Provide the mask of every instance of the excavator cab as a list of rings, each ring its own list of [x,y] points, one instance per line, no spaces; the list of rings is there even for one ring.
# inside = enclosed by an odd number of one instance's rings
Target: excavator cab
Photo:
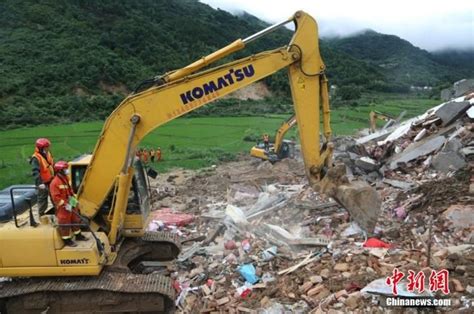
[[[150,199],[150,194],[149,183],[142,162],[136,157],[133,163],[134,173],[131,186],[129,191],[123,232],[130,235],[135,234],[142,233],[147,223],[147,219],[151,210]],[[78,157],[69,162],[70,168],[70,176],[71,186],[74,192],[78,192],[88,166],[90,163],[92,155],[86,154]],[[114,197],[114,190],[112,189],[109,193],[106,199],[100,208],[99,213],[102,217],[105,226],[109,225],[108,216],[113,207]]]

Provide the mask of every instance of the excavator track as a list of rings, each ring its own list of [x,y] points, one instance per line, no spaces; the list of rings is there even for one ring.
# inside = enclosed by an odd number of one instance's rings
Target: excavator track
[[[146,232],[142,238],[132,238],[126,239],[120,248],[118,256],[113,265],[109,266],[109,270],[122,272],[130,270],[134,271],[137,265],[142,261],[170,261],[176,259],[181,250],[181,241],[177,234],[172,234],[168,232]]]
[[[156,274],[145,275],[104,271],[97,277],[40,278],[22,279],[15,279],[10,282],[0,284],[0,313],[23,313],[27,314],[34,313],[122,313],[170,313],[174,311],[175,292],[170,278]]]
[[[119,249],[119,254],[113,265],[107,266],[98,277],[78,277],[16,278],[9,282],[0,283],[0,314],[11,313],[120,313],[172,313],[174,309],[175,292],[172,286],[172,280],[168,277],[154,273],[146,274],[137,273],[140,269],[140,261],[172,261],[180,254],[181,244],[178,235],[165,232],[148,232],[141,238],[127,238]]]

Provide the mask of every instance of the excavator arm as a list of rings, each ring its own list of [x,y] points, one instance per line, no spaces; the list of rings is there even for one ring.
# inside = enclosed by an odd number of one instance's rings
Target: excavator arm
[[[285,134],[296,124],[296,117],[297,116],[293,115],[283,123],[277,131],[276,133],[274,145],[274,149],[277,154],[281,148]]]
[[[299,11],[288,20],[260,32],[243,40],[238,40],[228,46],[181,69],[153,80],[152,86],[129,96],[116,108],[106,121],[98,141],[93,152],[93,156],[84,176],[78,195],[82,214],[92,219],[97,215],[100,207],[111,190],[115,189],[110,231],[108,235],[111,245],[115,244],[123,224],[127,200],[133,174],[132,161],[136,147],[144,137],[157,127],[188,113],[226,95],[251,84],[284,68],[288,68],[289,77],[306,173],[311,184],[318,184],[324,173],[324,169],[331,166],[332,145],[326,142],[320,146],[320,112],[322,110],[324,133],[328,142],[331,133],[329,118],[329,105],[326,78],[324,74],[325,67],[319,52],[318,33],[316,21],[306,13]],[[202,68],[240,49],[253,40],[289,22],[295,22],[295,33],[288,46],[254,55],[210,69],[199,72]]]
[[[376,129],[376,123],[377,119],[379,119],[387,122],[391,120],[395,121],[395,119],[394,118],[387,114],[376,111],[372,111],[369,113],[370,127],[370,131],[371,133],[375,133]]]

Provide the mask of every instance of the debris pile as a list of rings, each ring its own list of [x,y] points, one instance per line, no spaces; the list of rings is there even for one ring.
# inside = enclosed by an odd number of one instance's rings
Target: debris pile
[[[385,131],[377,133],[355,140],[353,145],[349,149],[347,156],[338,156],[350,169],[352,173],[363,176],[367,180],[373,182],[383,178],[385,183],[401,188],[408,189],[412,188],[412,182],[406,180],[408,176],[417,180],[423,179],[431,180],[442,174],[448,174],[466,167],[468,162],[472,161],[474,153],[474,125],[473,121],[474,115],[474,93],[465,97],[461,97],[445,103],[431,109],[421,116],[406,121],[389,132]]]
[[[449,298],[452,302],[450,309],[472,311],[474,292],[474,256],[473,155],[474,145],[472,111],[474,98],[464,97],[443,104],[418,117],[392,128],[359,139],[341,138],[335,140],[335,158],[345,163],[349,176],[360,177],[372,183],[383,198],[383,209],[374,232],[369,235],[353,221],[348,212],[331,199],[312,190],[307,183],[302,162],[291,158],[274,164],[242,157],[239,161],[197,171],[177,170],[161,175],[151,183],[155,187],[153,219],[149,228],[171,228],[182,236],[183,250],[176,262],[148,270],[170,274],[174,279],[178,297],[175,304],[182,313],[210,312],[250,313],[322,313],[330,310],[341,313],[351,311],[367,312],[382,311],[385,298],[393,293],[390,281],[396,272],[404,273],[404,279],[398,283],[398,295],[409,297]],[[448,294],[442,288],[431,292],[429,280],[443,271],[449,271]],[[426,279],[425,291],[418,293],[406,288],[410,271]]]

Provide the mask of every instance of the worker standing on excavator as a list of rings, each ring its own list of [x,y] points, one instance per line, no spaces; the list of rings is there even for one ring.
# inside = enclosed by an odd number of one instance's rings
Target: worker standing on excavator
[[[157,162],[161,161],[162,155],[161,147],[158,147],[155,153],[156,160]]]
[[[68,180],[68,163],[65,161],[58,161],[54,166],[55,176],[50,184],[51,196],[56,208],[56,216],[58,221],[60,234],[66,246],[74,247],[78,245],[73,240],[73,233],[76,241],[84,241],[88,239],[81,234],[80,226],[71,226],[71,224],[80,224],[81,222],[79,215],[78,203]],[[66,226],[60,226],[62,225],[68,225]]]
[[[150,150],[150,157],[151,163],[154,163],[155,159],[155,151],[152,147]]]
[[[136,157],[140,159],[141,161],[141,157],[142,153],[141,148],[140,148],[136,150]]]
[[[265,133],[263,136],[264,147],[266,151],[269,151],[269,135]]]
[[[149,150],[146,148],[142,150],[142,162],[146,164],[148,164],[149,154]]]
[[[40,216],[44,215],[47,210],[48,205],[49,185],[52,180],[54,176],[53,163],[53,157],[49,149],[51,145],[50,141],[46,138],[40,138],[36,140],[35,146],[35,150],[30,160],[30,164],[32,165],[32,174],[35,180],[35,184],[38,190],[37,201],[39,209],[39,214]]]

